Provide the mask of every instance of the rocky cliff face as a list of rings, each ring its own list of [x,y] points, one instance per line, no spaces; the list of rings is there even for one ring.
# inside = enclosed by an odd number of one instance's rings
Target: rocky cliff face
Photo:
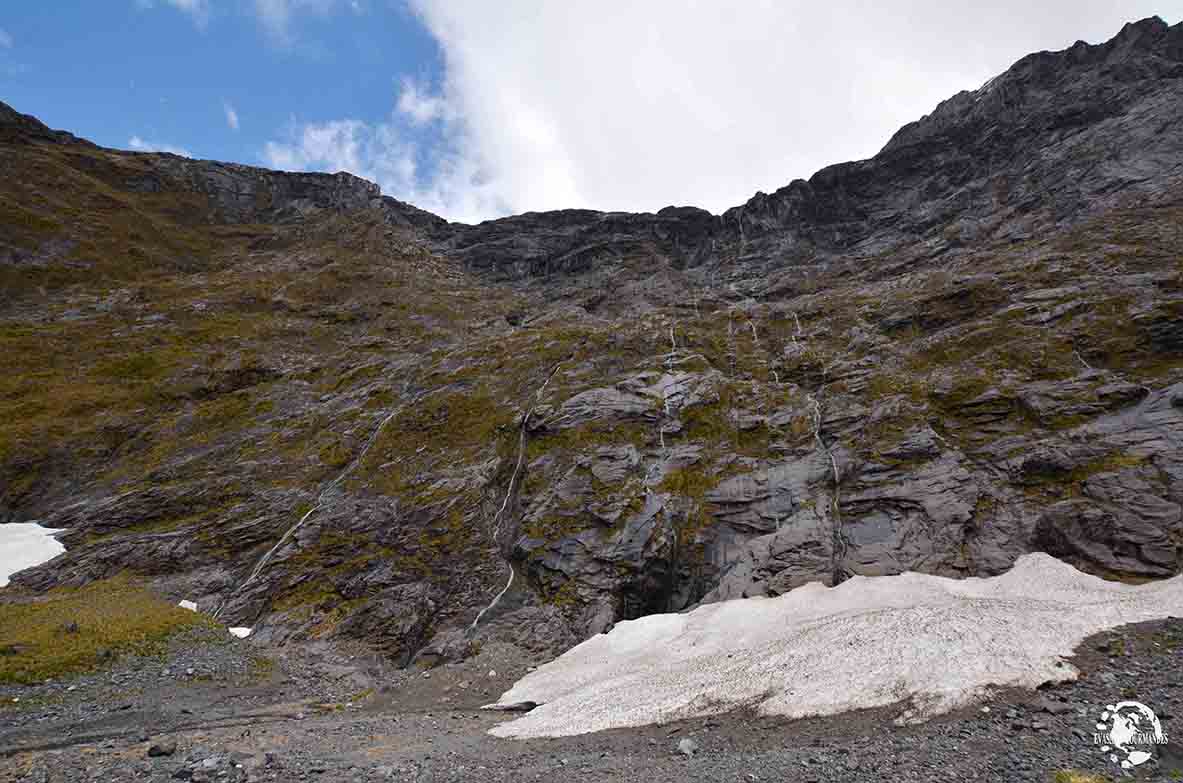
[[[0,342],[11,369],[0,381],[0,411],[13,425],[0,434],[0,518],[68,528],[66,555],[14,580],[30,591],[86,582],[129,569],[226,620],[277,638],[347,635],[368,640],[402,663],[462,655],[490,636],[555,651],[623,619],[727,598],[781,593],[806,583],[913,570],[956,577],[1000,573],[1025,551],[1046,551],[1110,579],[1162,578],[1183,568],[1183,30],[1152,19],[1127,26],[1109,43],[1029,56],[976,92],[958,94],[898,133],[875,159],[832,167],[717,216],[686,206],[643,215],[568,210],[458,226],[384,196],[351,175],[285,174],[242,166],[103,150],[0,107],[0,282]]]

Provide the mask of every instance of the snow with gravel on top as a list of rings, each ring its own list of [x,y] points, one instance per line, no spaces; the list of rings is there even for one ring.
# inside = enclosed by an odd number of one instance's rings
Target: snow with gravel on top
[[[988,686],[1036,687],[1043,682],[1073,680],[1079,673],[1064,660],[1086,636],[1120,625],[1183,614],[1183,577],[1137,586],[1103,581],[1044,554],[1028,554],[1002,576],[959,580],[912,573],[882,577],[854,577],[832,589],[813,582],[779,597],[736,600],[706,605],[687,613],[653,615],[617,624],[610,633],[595,636],[522,679],[501,697],[498,704],[532,701],[541,705],[525,716],[490,729],[492,735],[515,738],[554,737],[716,714],[747,706],[762,714],[804,718],[911,701],[898,720],[915,722],[984,697]]]
[[[0,523],[0,588],[8,585],[10,576],[20,571],[46,562],[64,552],[65,548],[55,537],[61,530],[45,528],[35,523]]]

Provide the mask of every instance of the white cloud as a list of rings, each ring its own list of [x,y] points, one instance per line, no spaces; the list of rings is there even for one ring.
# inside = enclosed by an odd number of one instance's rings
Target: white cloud
[[[410,78],[404,78],[397,104],[397,110],[408,116],[415,125],[423,125],[443,117],[448,104],[439,96],[430,94],[428,90]]]
[[[386,121],[373,124],[354,119],[302,124],[293,123],[285,141],[268,141],[261,157],[270,166],[290,170],[346,171],[380,184],[384,193],[454,220],[473,223],[493,215],[507,214],[511,209],[476,158],[462,153],[466,130],[442,98],[430,95],[414,82],[404,81],[391,116]],[[429,143],[416,142],[406,130],[430,122],[440,122],[439,134]],[[421,162],[429,162],[431,172],[423,172]]]
[[[189,15],[198,27],[204,29],[208,23],[210,15],[210,7],[209,0],[136,0],[136,5],[143,9],[149,9],[155,7],[159,3],[172,7]]]
[[[145,140],[138,136],[132,136],[128,142],[128,147],[133,150],[143,152],[164,152],[190,158],[195,158],[193,154],[184,148],[166,144],[155,142]]]
[[[14,44],[14,40],[10,33],[0,27],[0,48],[11,48]]]
[[[307,14],[325,17],[339,6],[343,5],[342,0],[253,0],[254,13],[265,32],[274,44],[286,47],[294,43],[294,34],[292,29],[294,18],[299,14]],[[347,4],[356,13],[362,13],[364,9],[356,0]]]
[[[707,0],[690,5],[678,0],[542,3],[531,0],[410,0],[413,9],[440,45],[445,69],[438,92],[411,80],[404,81],[391,120],[375,126],[348,120],[351,135],[331,137],[339,144],[352,140],[352,158],[306,148],[301,129],[268,154],[299,150],[301,167],[325,167],[333,160],[361,176],[373,175],[388,193],[454,219],[470,220],[514,212],[572,207],[652,211],[670,204],[692,204],[718,212],[747,200],[758,190],[769,192],[830,164],[874,155],[896,129],[932,110],[938,102],[963,89],[974,89],[1030,51],[1064,48],[1080,38],[1096,43],[1114,35],[1124,22],[1156,13],[1150,0],[1048,0],[1000,0],[987,12],[967,4],[920,0],[907,7],[843,0],[823,4],[801,0],[752,0],[738,7],[729,0]],[[254,0],[286,25],[296,7],[329,11],[334,0]],[[393,160],[408,160],[415,177],[380,177]],[[426,132],[436,139],[427,150],[407,144]],[[323,122],[309,132],[342,126]]]
[[[240,124],[238,113],[229,102],[224,102],[223,107],[226,120],[228,127],[235,131],[239,130]]]

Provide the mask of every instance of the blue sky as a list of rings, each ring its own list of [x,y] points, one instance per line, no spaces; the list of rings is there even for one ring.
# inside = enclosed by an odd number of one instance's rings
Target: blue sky
[[[914,0],[905,7],[854,0],[744,0],[741,14],[730,0],[456,0],[13,0],[0,6],[0,101],[108,147],[176,150],[190,155],[287,169],[348,170],[379,183],[383,191],[454,219],[472,221],[519,211],[571,207],[652,211],[670,204],[695,204],[717,212],[832,163],[872,156],[896,129],[961,89],[974,89],[1028,52],[1108,39],[1129,21],[1156,14],[1175,24],[1183,13],[1160,0],[998,0],[987,7],[969,0]]]
[[[439,75],[439,53],[432,37],[402,3],[373,2],[316,13],[291,13],[285,26],[259,15],[249,3],[173,5],[166,1],[86,0],[82,2],[15,2],[0,11],[0,24],[12,45],[0,49],[0,99],[56,128],[63,128],[106,146],[127,148],[132,138],[181,148],[199,157],[262,163],[265,142],[302,123],[339,117],[375,122],[387,118],[398,92],[400,76],[411,76],[429,83]],[[227,108],[237,116],[238,128],[231,127]]]

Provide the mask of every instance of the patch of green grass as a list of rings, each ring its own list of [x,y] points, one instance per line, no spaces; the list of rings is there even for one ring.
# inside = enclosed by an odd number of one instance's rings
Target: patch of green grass
[[[694,465],[672,470],[668,472],[658,486],[659,490],[671,493],[675,495],[701,501],[707,492],[714,488],[718,482],[718,475],[709,475],[704,466],[700,465]]]
[[[96,374],[111,379],[123,381],[140,381],[149,380],[159,375],[163,369],[160,361],[155,355],[147,353],[141,353],[127,356],[112,358],[100,364],[96,369]]]
[[[1033,476],[1025,479],[1024,494],[1034,498],[1042,498],[1050,492],[1054,493],[1052,497],[1059,498],[1064,493],[1072,497],[1079,497],[1083,495],[1083,485],[1090,478],[1101,473],[1114,472],[1144,464],[1147,458],[1120,452],[1113,452],[1106,456],[1078,466],[1068,471],[1062,471]]]
[[[873,399],[880,399],[903,394],[916,401],[923,401],[928,396],[924,377],[906,373],[883,371],[878,371],[871,375],[867,382],[867,392]]]
[[[564,580],[557,589],[549,584],[543,583],[544,592],[543,597],[544,601],[561,609],[580,605],[584,602],[578,593],[575,580]]]
[[[202,615],[175,606],[122,575],[78,588],[60,588],[52,591],[43,599],[22,603],[5,604],[0,612],[0,682],[33,683],[68,674],[88,671],[121,653],[154,654],[162,650],[164,641],[177,630],[212,622]]]
[[[545,432],[528,439],[526,446],[526,460],[531,461],[545,454],[563,451],[575,454],[591,450],[599,446],[610,446],[631,444],[640,448],[646,443],[647,432],[654,429],[654,425],[607,420],[609,421],[592,421],[575,427]]]
[[[1053,783],[1110,783],[1110,778],[1074,770],[1060,770],[1055,772],[1052,778]]]
[[[350,463],[352,456],[350,450],[339,440],[335,439],[320,449],[319,454],[320,461],[327,466],[335,468],[342,468]]]

